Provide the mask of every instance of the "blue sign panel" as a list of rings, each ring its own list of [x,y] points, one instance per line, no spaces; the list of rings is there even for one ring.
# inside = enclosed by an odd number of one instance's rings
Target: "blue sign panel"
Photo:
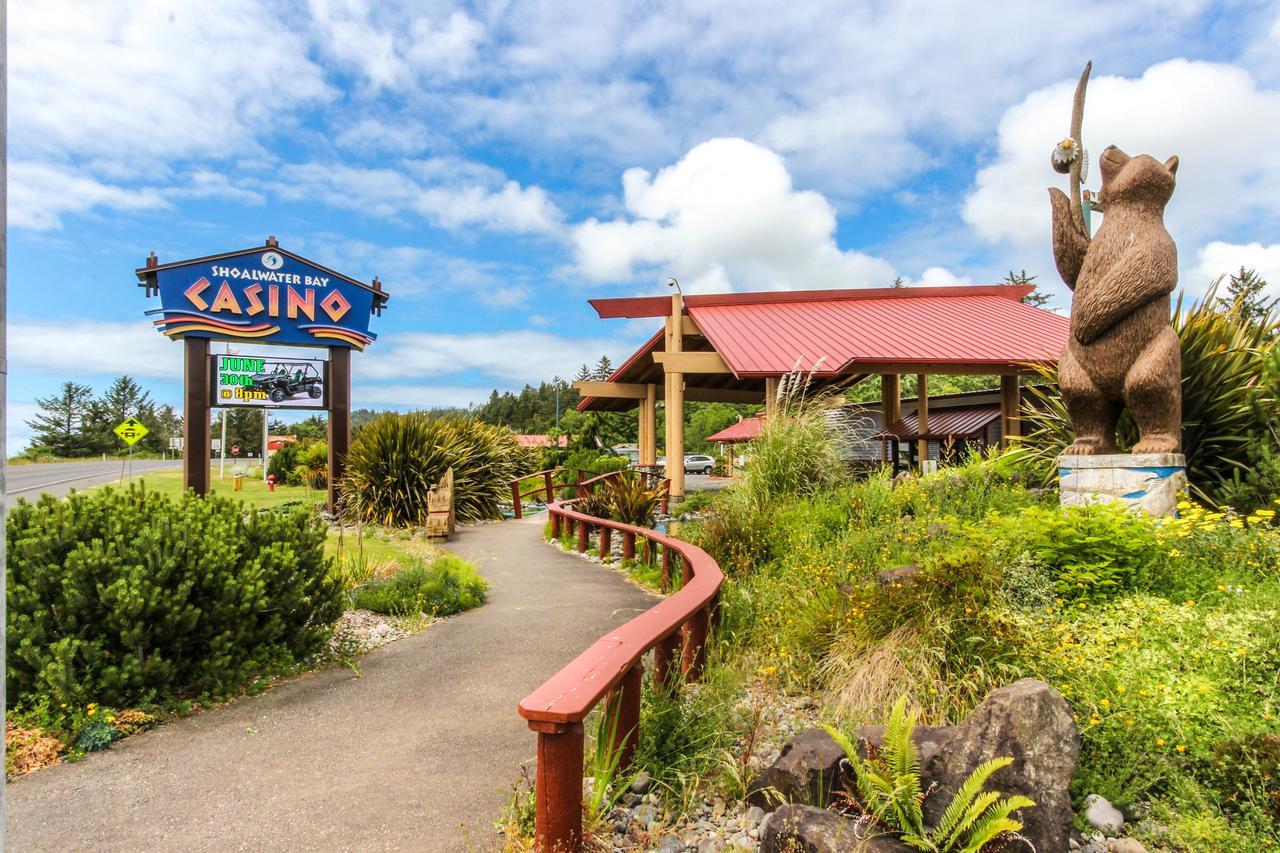
[[[377,337],[369,331],[370,317],[388,297],[381,291],[311,263],[274,245],[224,255],[142,268],[136,271],[149,293],[159,291],[162,307],[146,312],[160,331],[171,338],[193,337],[246,339],[258,342],[363,349]]]

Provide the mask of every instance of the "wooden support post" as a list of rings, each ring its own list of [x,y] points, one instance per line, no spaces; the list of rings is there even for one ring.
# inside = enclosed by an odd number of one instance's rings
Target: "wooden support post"
[[[669,496],[678,500],[685,495],[683,420],[684,373],[670,372],[666,374],[666,475],[670,483]],[[667,352],[677,353],[682,351],[682,323],[683,307],[681,294],[677,293],[671,297],[671,313],[667,322]]]
[[[642,420],[645,426],[645,439],[640,448],[641,456],[640,460],[642,465],[654,466],[657,462],[656,408],[657,392],[655,384],[649,382],[646,386],[646,395],[641,404]]]
[[[562,518],[557,512],[550,512],[550,530],[552,539],[557,540],[560,538],[562,525]]]
[[[601,525],[599,530],[598,545],[599,555],[602,561],[606,563],[610,562],[612,557],[611,542],[612,529],[607,526]]]
[[[686,682],[694,682],[699,680],[705,667],[707,641],[709,625],[709,612],[705,606],[692,614],[684,627],[683,670]]]
[[[522,519],[521,495],[520,488],[520,481],[516,480],[511,485],[514,519]]]
[[[765,392],[764,397],[765,413],[766,417],[771,417],[775,415],[779,404],[778,395],[780,379],[775,377],[765,377]]]
[[[670,549],[664,545],[662,549],[660,584],[660,590],[665,593],[670,591],[672,587],[672,554]]]
[[[548,471],[544,473],[545,503],[548,505],[553,502],[555,496],[554,489],[554,474]]]
[[[882,374],[881,379],[882,432],[886,432],[901,419],[901,380],[899,374]],[[889,439],[884,440],[885,463],[892,463],[897,461],[891,458],[893,443]]]
[[[1010,439],[1020,436],[1020,396],[1019,377],[1016,373],[1009,375],[1002,375],[1001,380],[1001,447],[1009,447]]]
[[[327,391],[329,397],[328,438],[328,511],[332,514],[337,513],[340,497],[339,484],[343,476],[350,443],[350,427],[351,349],[343,347],[329,347],[330,373]]]
[[[624,560],[635,560],[635,534],[630,532],[624,532],[622,535],[622,556]]]
[[[680,671],[680,663],[679,659],[682,637],[681,632],[677,630],[661,640],[654,648],[654,686],[660,689],[670,690],[676,686]]]
[[[918,407],[917,411],[918,428],[917,432],[920,437],[918,441],[918,461],[919,469],[922,473],[925,468],[925,463],[928,459],[928,440],[923,437],[928,432],[928,399],[927,374],[918,374]]]
[[[183,455],[184,489],[192,490],[201,495],[208,493],[210,476],[210,401],[209,340],[205,338],[185,337],[183,341],[185,355],[184,386]]]
[[[536,781],[535,786],[535,844],[538,851],[577,851],[581,849],[584,729],[581,723],[554,724],[530,722],[530,728],[538,732]]]
[[[577,545],[579,553],[584,553],[589,550],[590,542],[590,527],[586,522],[577,521]]]
[[[610,746],[610,753],[619,752],[618,770],[623,773],[630,765],[638,743],[641,705],[642,673],[642,665],[638,663],[629,669],[609,696],[604,711],[608,715],[606,726],[617,720]]]

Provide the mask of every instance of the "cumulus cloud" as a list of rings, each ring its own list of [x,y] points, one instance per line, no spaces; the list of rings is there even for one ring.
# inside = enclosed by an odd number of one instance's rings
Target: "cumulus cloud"
[[[1269,134],[1257,130],[1280,125],[1280,91],[1262,88],[1240,67],[1179,59],[1153,65],[1138,79],[1102,76],[1090,81],[1083,140],[1094,162],[1086,187],[1099,187],[1096,159],[1106,145],[1115,144],[1132,154],[1148,153],[1162,160],[1175,153],[1180,156],[1178,187],[1166,213],[1166,224],[1183,247],[1226,234],[1239,225],[1265,226],[1277,223],[1276,197],[1280,194],[1280,155]],[[1049,168],[1048,153],[1067,131],[1074,80],[1066,80],[1036,91],[1007,111],[1000,122],[996,160],[981,170],[964,204],[963,217],[983,239],[1025,245],[1047,244],[1050,220],[1045,187],[1066,183]]]
[[[288,164],[278,169],[275,179],[263,184],[279,197],[292,201],[313,200],[383,217],[393,217],[407,213],[416,214],[441,227],[452,229],[477,226],[513,233],[550,233],[558,230],[563,214],[542,188],[522,185],[489,167],[448,158],[400,163],[398,168],[353,166],[320,162]]]
[[[1219,241],[1212,241],[1198,251],[1196,266],[1191,273],[1192,280],[1185,283],[1196,292],[1202,291],[1211,283],[1220,277],[1235,275],[1241,268],[1253,270],[1269,284],[1268,294],[1274,297],[1280,297],[1280,243],[1267,245],[1257,242],[1246,244],[1235,244]]]
[[[973,283],[972,278],[967,276],[958,276],[947,268],[936,266],[924,270],[919,279],[907,283],[912,286],[954,286],[969,285]]]
[[[841,250],[835,242],[836,218],[834,209],[820,193],[795,190],[783,159],[768,149],[742,139],[720,137],[694,147],[680,161],[653,174],[641,168],[628,169],[623,176],[625,216],[605,221],[592,218],[573,229],[576,262],[583,275],[594,281],[631,280],[639,269],[672,275],[695,286],[723,289],[731,284],[746,289],[808,289],[858,287],[886,284],[894,278],[892,268],[884,261],[859,252]]]
[[[110,322],[71,318],[57,323],[18,321],[9,323],[8,350],[11,374],[46,374],[62,378],[90,373],[105,375],[127,374],[139,378],[175,380],[181,377],[182,347],[157,332],[148,322]]]
[[[10,162],[8,197],[9,223],[16,227],[44,230],[60,227],[62,215],[96,210],[133,211],[162,209],[169,205],[162,193],[154,188],[130,189],[101,182],[75,170],[38,162],[18,160]]]

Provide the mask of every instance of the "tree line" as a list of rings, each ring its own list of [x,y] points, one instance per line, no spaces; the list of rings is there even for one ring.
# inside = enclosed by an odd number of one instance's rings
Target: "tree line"
[[[78,458],[126,452],[127,446],[112,430],[131,416],[141,421],[150,432],[134,446],[135,452],[161,453],[169,450],[169,438],[182,435],[182,417],[172,406],[156,404],[134,379],[125,375],[114,380],[100,396],[95,396],[92,386],[71,381],[64,382],[56,394],[35,400],[40,410],[26,423],[33,431],[30,445],[24,453],[31,456],[50,455],[67,458]]]

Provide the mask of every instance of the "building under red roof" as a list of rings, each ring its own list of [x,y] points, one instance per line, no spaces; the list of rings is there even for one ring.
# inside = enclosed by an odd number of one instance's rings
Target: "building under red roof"
[[[712,443],[723,443],[727,444],[747,442],[759,438],[763,426],[763,422],[760,416],[754,416],[743,420],[709,436],[706,441]]]
[[[584,397],[580,409],[624,411],[640,405],[642,464],[656,461],[654,413],[656,401],[764,402],[768,410],[776,400],[781,377],[800,371],[818,385],[846,387],[873,375],[881,375],[885,424],[896,424],[901,417],[899,377],[904,374],[1002,375],[1002,435],[1017,435],[1018,376],[1038,365],[1054,365],[1068,338],[1068,318],[1021,302],[1034,288],[1026,284],[772,292],[589,300],[602,318],[665,318],[665,327],[647,341],[606,380],[575,383]],[[926,382],[917,431],[931,433]],[[683,453],[682,427],[672,436]],[[683,494],[682,483],[675,483],[673,494]]]

